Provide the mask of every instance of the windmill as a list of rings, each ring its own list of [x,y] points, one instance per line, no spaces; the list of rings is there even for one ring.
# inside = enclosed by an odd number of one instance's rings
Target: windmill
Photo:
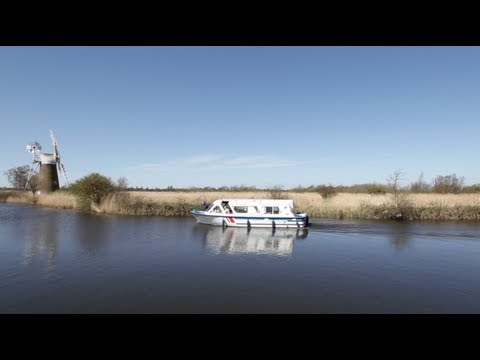
[[[26,145],[26,149],[32,154],[32,161],[28,176],[27,185],[35,172],[34,168],[36,165],[40,167],[38,174],[38,194],[51,192],[57,190],[59,187],[58,171],[62,173],[67,186],[69,185],[68,178],[64,166],[61,162],[59,148],[51,129],[50,132],[50,136],[53,148],[53,153],[41,153],[42,146],[37,142],[31,142]]]

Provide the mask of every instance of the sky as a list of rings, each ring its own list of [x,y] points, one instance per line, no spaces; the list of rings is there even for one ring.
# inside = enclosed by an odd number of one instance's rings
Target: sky
[[[480,47],[327,47],[180,47],[97,47],[0,47],[0,141],[2,152],[0,159],[0,186],[9,186],[4,170],[31,163],[31,156],[24,147],[29,141],[38,141],[46,152],[52,152],[49,130],[53,130],[59,146],[61,158],[71,182],[95,171],[116,180],[123,175],[133,187],[247,186],[288,188],[321,184],[348,185],[371,182],[386,183],[389,176],[399,169],[403,174],[402,185],[415,181],[422,172],[427,182],[439,175],[455,174],[465,177],[465,184],[480,183],[480,171],[477,167],[480,123]]]

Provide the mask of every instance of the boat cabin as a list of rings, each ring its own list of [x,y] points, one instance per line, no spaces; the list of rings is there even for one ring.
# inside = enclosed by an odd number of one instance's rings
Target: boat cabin
[[[246,215],[251,216],[268,214],[269,215],[290,216],[295,215],[295,211],[293,207],[293,200],[283,200],[261,199],[221,199],[213,202],[205,211],[205,213],[218,214],[225,214]]]

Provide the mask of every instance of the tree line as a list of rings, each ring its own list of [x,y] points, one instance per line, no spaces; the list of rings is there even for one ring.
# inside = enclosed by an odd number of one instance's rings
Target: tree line
[[[421,173],[417,180],[407,185],[401,186],[401,181],[404,174],[397,169],[388,179],[388,183],[384,184],[380,183],[368,183],[349,185],[328,185],[324,184],[305,186],[299,186],[289,189],[289,191],[302,192],[314,192],[321,193],[324,198],[326,198],[340,192],[355,193],[381,194],[402,192],[421,193],[450,193],[454,194],[463,193],[475,193],[480,192],[480,184],[465,185],[465,177],[454,174],[436,176],[432,181],[428,182],[424,179],[423,173]],[[203,187],[190,187],[186,188],[180,187],[168,186],[164,188],[156,187],[133,187],[128,185],[128,181],[126,177],[121,177],[115,182],[110,179],[111,186],[118,190],[127,191],[161,191],[204,192],[219,191],[223,192],[227,191],[238,192],[246,191],[250,192],[261,191],[281,192],[286,190],[281,186],[277,186],[265,188],[260,188],[244,185],[213,187],[209,186]],[[12,189],[27,189],[35,193],[37,189],[37,173],[28,178],[30,168],[27,164],[9,169],[4,173]]]

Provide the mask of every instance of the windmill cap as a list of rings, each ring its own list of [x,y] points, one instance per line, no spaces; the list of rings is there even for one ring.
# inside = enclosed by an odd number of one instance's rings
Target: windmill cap
[[[40,155],[40,159],[42,164],[56,164],[56,160],[54,154],[42,153]]]

